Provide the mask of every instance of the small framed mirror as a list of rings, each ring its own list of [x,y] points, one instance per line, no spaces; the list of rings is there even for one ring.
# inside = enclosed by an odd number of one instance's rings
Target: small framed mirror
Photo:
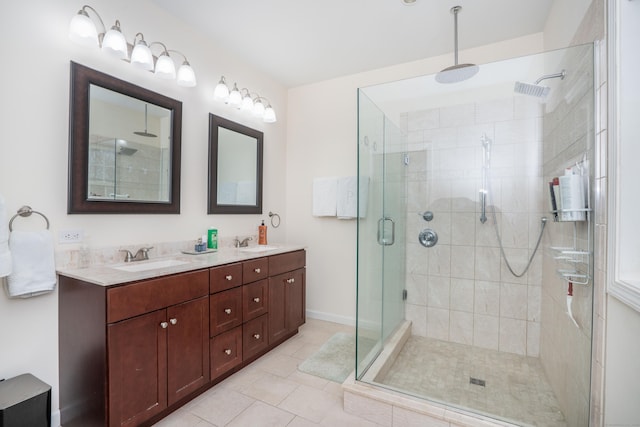
[[[224,118],[209,114],[209,175],[208,214],[262,214],[263,151],[263,133]]]
[[[182,102],[173,99],[72,62],[71,73],[69,180],[68,213],[155,213],[176,214],[180,212],[180,179],[181,123]]]

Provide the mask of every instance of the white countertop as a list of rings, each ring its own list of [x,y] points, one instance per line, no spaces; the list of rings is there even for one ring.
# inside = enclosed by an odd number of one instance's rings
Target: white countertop
[[[179,273],[202,269],[237,262],[280,254],[305,249],[303,245],[268,245],[275,248],[273,249],[256,252],[250,252],[256,246],[245,248],[221,248],[217,252],[193,255],[181,253],[170,256],[154,258],[148,260],[96,266],[86,268],[68,269],[58,269],[57,274],[64,276],[103,286],[115,285]],[[118,269],[118,267],[139,267],[144,268],[144,264],[152,264],[165,260],[173,260],[182,261],[182,264],[136,271],[126,271]]]

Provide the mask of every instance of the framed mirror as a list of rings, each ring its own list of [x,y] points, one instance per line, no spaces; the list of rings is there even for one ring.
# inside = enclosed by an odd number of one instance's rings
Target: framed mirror
[[[262,214],[263,152],[263,133],[229,120],[210,114],[209,119],[209,175],[208,214]]]
[[[75,63],[71,62],[70,131],[68,213],[120,213],[124,214],[143,213],[179,214],[180,210],[180,167],[182,106],[181,102]]]

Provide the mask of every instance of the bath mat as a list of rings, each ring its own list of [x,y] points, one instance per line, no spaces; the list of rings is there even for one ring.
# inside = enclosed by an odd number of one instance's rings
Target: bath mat
[[[339,332],[332,336],[328,341],[323,344],[321,348],[298,366],[300,371],[336,382],[342,383],[355,368],[355,335]]]

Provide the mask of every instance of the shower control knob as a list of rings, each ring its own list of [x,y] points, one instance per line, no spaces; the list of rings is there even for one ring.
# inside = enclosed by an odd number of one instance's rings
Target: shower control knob
[[[425,247],[429,248],[435,246],[438,240],[438,235],[433,229],[428,228],[421,231],[418,237],[419,242]]]
[[[433,220],[434,216],[433,212],[429,211],[426,211],[420,214],[424,220],[428,222],[432,220]]]

